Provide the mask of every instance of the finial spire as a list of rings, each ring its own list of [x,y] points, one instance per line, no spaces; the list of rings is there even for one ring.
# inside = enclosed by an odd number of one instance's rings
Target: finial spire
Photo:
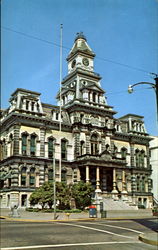
[[[87,40],[84,34],[82,33],[84,32],[78,32],[76,35],[75,41],[80,38],[84,39],[86,42]]]

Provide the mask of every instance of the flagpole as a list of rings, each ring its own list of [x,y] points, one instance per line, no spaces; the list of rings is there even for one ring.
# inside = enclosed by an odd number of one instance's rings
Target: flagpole
[[[60,144],[60,150],[61,152],[61,90],[62,74],[62,36],[63,26],[61,23],[60,28],[60,98],[59,96],[60,100],[60,111],[59,111],[60,113],[59,118],[60,116],[59,127],[60,141],[59,146]],[[61,154],[60,152],[59,158],[59,182],[61,182]]]

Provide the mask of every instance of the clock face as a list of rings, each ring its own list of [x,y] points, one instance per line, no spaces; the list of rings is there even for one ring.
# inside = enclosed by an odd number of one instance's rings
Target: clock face
[[[86,66],[90,65],[89,64],[89,60],[87,58],[83,58],[83,64]]]
[[[73,69],[76,64],[76,60],[73,60],[71,66]]]

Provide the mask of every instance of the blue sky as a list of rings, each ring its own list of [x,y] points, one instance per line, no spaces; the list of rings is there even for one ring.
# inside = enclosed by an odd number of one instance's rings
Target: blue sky
[[[83,31],[90,46],[96,54],[95,63],[95,72],[99,73],[102,77],[101,83],[106,93],[108,104],[114,106],[114,110],[118,112],[116,117],[122,116],[128,113],[138,114],[144,116],[145,123],[148,133],[153,135],[157,135],[156,115],[156,100],[154,90],[147,85],[136,86],[132,95],[127,93],[128,85],[144,81],[154,83],[154,80],[150,72],[158,73],[158,0],[2,0],[1,7],[1,34],[2,38],[1,51],[1,82],[2,108],[7,108],[9,104],[8,101],[12,92],[17,88],[23,88],[33,90],[41,93],[41,101],[47,103],[56,104],[55,96],[59,88],[60,28],[60,24],[63,23],[63,78],[67,73],[67,65],[66,58],[73,44],[77,32]]]

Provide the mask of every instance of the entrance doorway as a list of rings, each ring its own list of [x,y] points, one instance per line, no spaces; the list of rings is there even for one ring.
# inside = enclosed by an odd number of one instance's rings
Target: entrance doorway
[[[24,194],[22,195],[21,196],[21,207],[26,207],[27,205],[27,196],[28,195]]]

